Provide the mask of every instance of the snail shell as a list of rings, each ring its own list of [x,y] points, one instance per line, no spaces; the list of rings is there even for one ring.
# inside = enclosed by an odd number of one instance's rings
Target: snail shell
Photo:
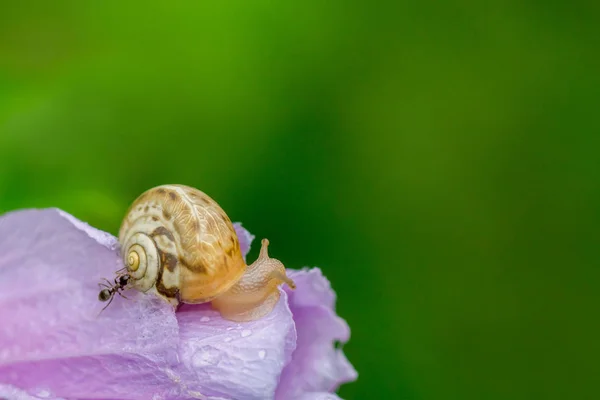
[[[247,267],[242,255],[238,239],[231,220],[219,205],[211,198],[200,190],[184,185],[163,185],[151,189],[140,195],[131,205],[122,223],[119,233],[123,261],[131,277],[131,285],[138,290],[144,292],[153,292],[174,305],[185,303],[201,303],[208,302],[227,291],[240,280]]]

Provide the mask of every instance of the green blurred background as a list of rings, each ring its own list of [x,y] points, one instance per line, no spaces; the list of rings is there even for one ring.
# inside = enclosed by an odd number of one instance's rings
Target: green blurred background
[[[162,183],[181,183],[196,186],[218,200],[234,221],[240,221],[257,236],[271,239],[272,254],[292,268],[320,266],[338,294],[338,312],[352,327],[352,339],[343,349],[360,374],[358,380],[338,392],[345,399],[600,399],[598,306],[600,194],[600,68],[597,2],[468,1],[368,3],[348,0],[287,2],[168,2],[148,0],[131,2],[79,1],[2,2],[0,6],[0,212],[18,208],[57,206],[114,235],[129,203],[144,190]]]

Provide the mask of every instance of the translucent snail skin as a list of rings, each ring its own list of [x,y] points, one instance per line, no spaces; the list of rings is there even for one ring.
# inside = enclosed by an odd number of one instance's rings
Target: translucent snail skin
[[[161,185],[144,192],[131,205],[122,223],[119,233],[123,261],[129,275],[128,286],[147,293],[153,293],[176,307],[181,303],[196,304],[209,302],[226,319],[241,322],[259,319],[269,314],[276,305],[280,295],[278,286],[284,283],[295,289],[295,284],[286,274],[285,266],[279,260],[268,257],[269,240],[262,239],[259,259],[247,266],[242,255],[236,232],[230,219],[220,206],[211,198],[200,190],[184,185]]]

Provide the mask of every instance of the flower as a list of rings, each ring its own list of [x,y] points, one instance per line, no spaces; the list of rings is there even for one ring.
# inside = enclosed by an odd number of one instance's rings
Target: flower
[[[81,398],[137,400],[237,399],[311,400],[320,399],[340,399],[334,393],[340,385],[357,379],[357,373],[340,349],[335,349],[334,342],[346,343],[349,339],[349,327],[335,312],[335,296],[328,281],[317,268],[287,271],[297,285],[295,292],[282,287],[280,301],[270,314],[257,321],[238,323],[223,319],[209,304],[181,306],[177,311],[157,297],[130,290],[125,292],[126,300],[116,295],[109,307],[101,311],[106,304],[98,301],[99,284],[104,278],[113,279],[116,270],[123,268],[117,239],[110,234],[94,228],[58,208],[17,210],[0,216],[0,399],[77,399]],[[245,257],[254,237],[237,222],[235,227]]]

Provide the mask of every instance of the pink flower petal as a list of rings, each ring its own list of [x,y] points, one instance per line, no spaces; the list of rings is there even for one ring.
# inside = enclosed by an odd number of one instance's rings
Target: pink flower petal
[[[37,390],[35,396],[13,386],[9,385],[0,384],[0,399],[13,400],[65,400],[60,398],[55,397],[49,392],[43,389]]]
[[[295,347],[295,329],[285,294],[274,312],[264,319],[239,326],[224,320],[208,306],[185,306],[176,315],[170,306],[154,297],[131,291],[125,294],[129,300],[116,297],[110,306],[98,315],[104,304],[98,301],[98,283],[103,277],[112,278],[116,270],[122,268],[116,238],[95,229],[58,210],[21,210],[0,217],[0,314],[3,320],[0,330],[0,382],[23,388],[43,387],[59,396],[72,398],[165,399],[199,398],[203,396],[218,396],[229,398],[263,399],[273,395],[280,374]]]
[[[197,379],[199,383],[198,390],[204,394],[239,399],[260,399],[273,398],[281,372],[290,359],[296,343],[296,331],[287,303],[286,294],[282,291],[282,300],[270,314],[259,320],[241,324],[225,320],[207,305],[185,305],[177,313],[180,329],[180,337],[182,341],[181,353],[183,363],[196,372]]]
[[[296,326],[298,336],[296,349],[293,354],[292,362],[284,369],[276,396],[277,400],[313,397],[303,397],[312,392],[335,392],[341,384],[356,380],[358,375],[356,371],[347,359],[341,349],[336,349],[334,345],[336,341],[344,344],[349,340],[350,330],[346,322],[335,314],[335,294],[331,288],[329,281],[323,276],[320,269],[315,268],[289,272],[290,277],[296,282],[297,288],[294,292],[288,289],[290,306]]]
[[[251,247],[251,243],[256,237],[244,228],[243,228],[241,223],[237,222],[233,224],[240,244],[240,248],[243,255],[245,259]]]
[[[126,293],[132,299],[128,301],[117,297],[103,313],[98,315],[104,304],[98,301],[98,283],[104,277],[111,278],[120,267],[120,260],[116,251],[116,239],[109,240],[98,231],[82,223],[76,224],[56,209],[18,211],[4,215],[0,220],[0,312],[3,322],[0,326],[0,382],[23,388],[43,387],[60,397],[84,397],[134,399],[149,399],[156,393],[167,393],[177,391],[179,385],[170,377],[169,368],[177,368],[178,348],[178,327],[174,313],[169,306],[151,297],[135,293]]]
[[[115,271],[122,268],[118,242],[112,235],[93,228],[61,210],[18,210],[0,217],[0,315],[3,322],[0,326],[0,396],[12,399],[65,398],[124,399],[273,399],[277,390],[277,399],[339,399],[335,395],[327,394],[342,383],[356,379],[356,373],[341,351],[333,348],[332,340],[347,341],[349,336],[348,326],[334,312],[335,295],[318,269],[289,272],[298,287],[296,291],[282,290],[281,299],[273,312],[261,320],[240,324],[225,320],[208,305],[184,305],[176,312],[162,300],[132,290],[125,293],[129,300],[116,297],[108,308],[98,315],[104,304],[98,301],[98,284],[104,277],[113,280]],[[244,256],[248,253],[253,236],[236,222],[236,229]]]

